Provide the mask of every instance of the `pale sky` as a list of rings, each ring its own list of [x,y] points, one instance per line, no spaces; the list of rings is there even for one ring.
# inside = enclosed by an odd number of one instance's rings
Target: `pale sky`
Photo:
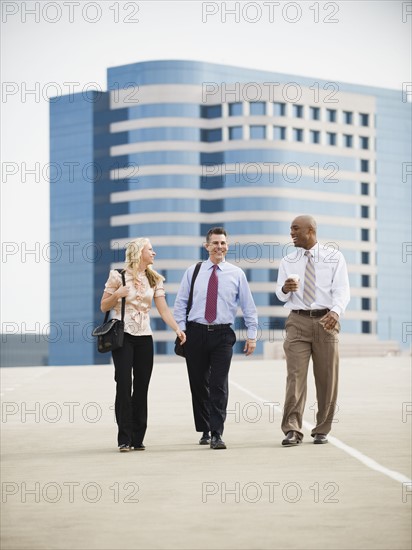
[[[76,92],[91,87],[106,89],[106,69],[110,67],[154,59],[180,59],[204,61],[401,90],[403,82],[411,82],[411,39],[412,3],[395,1],[277,2],[212,2],[190,1],[176,2],[70,1],[20,1],[2,1],[1,46],[2,101],[1,106],[1,145],[2,169],[1,204],[2,275],[1,292],[1,332],[5,332],[6,324],[15,323],[20,333],[37,328],[42,332],[49,321],[49,265],[47,258],[49,235],[49,185],[47,181],[47,168],[49,160],[49,104],[46,97],[68,93],[69,81]],[[228,12],[238,9],[237,17]]]

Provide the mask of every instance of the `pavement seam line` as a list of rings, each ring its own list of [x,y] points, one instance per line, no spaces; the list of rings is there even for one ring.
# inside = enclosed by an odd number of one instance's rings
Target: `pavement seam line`
[[[331,444],[343,451],[369,468],[385,475],[390,478],[401,483],[412,483],[412,479],[396,471],[387,468],[356,449],[346,444],[334,436],[328,436],[328,439]],[[272,403],[269,399],[262,398],[231,379],[230,384],[262,403]],[[314,425],[304,420],[303,420],[303,426],[310,431]],[[282,414],[282,409],[277,406],[273,406],[273,409]]]

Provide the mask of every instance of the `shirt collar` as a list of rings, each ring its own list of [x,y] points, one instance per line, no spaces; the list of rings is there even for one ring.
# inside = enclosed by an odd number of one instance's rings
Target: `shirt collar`
[[[319,242],[317,241],[313,247],[309,249],[306,249],[302,247],[298,247],[302,249],[302,255],[304,256],[306,251],[312,252],[310,253],[312,254],[310,255],[315,256],[315,252],[319,247]]]
[[[206,266],[206,269],[209,270],[212,266],[217,265],[220,270],[223,270],[225,266],[223,264],[227,263],[224,260],[218,264],[214,264],[210,259],[209,257],[205,262]]]

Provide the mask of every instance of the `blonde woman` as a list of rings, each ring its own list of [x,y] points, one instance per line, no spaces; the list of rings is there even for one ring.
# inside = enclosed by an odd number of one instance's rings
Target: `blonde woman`
[[[153,299],[161,317],[176,333],[183,345],[186,339],[185,333],[179,327],[167,305],[163,283],[164,278],[151,267],[156,255],[148,238],[139,238],[129,243],[126,250],[126,259],[124,268],[126,286],[122,286],[122,276],[117,270],[111,270],[101,301],[102,313],[114,309],[114,318],[121,319],[121,299],[126,297],[124,343],[122,347],[112,352],[115,369],[116,392],[115,407],[115,414],[118,427],[118,445],[120,452],[145,449],[143,442],[147,426],[147,394],[153,366],[153,340],[149,314]]]

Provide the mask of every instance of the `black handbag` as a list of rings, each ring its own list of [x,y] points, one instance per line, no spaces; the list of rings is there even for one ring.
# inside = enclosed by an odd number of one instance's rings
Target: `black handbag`
[[[104,353],[112,351],[122,347],[124,339],[124,319],[126,298],[122,297],[121,316],[121,320],[115,319],[108,320],[110,312],[110,310],[106,312],[103,324],[95,328],[92,333],[93,336],[97,337],[97,348],[100,353]],[[124,270],[116,270],[121,273],[123,285],[125,287],[125,279]]]
[[[193,274],[187,307],[186,312],[186,324],[188,317],[189,313],[192,306],[193,298],[193,294],[194,284],[197,276],[199,272],[201,266],[203,262],[197,262],[196,266]],[[181,342],[178,336],[175,341],[175,345],[174,350],[175,354],[182,357],[185,357],[185,353],[184,344],[182,347]]]

